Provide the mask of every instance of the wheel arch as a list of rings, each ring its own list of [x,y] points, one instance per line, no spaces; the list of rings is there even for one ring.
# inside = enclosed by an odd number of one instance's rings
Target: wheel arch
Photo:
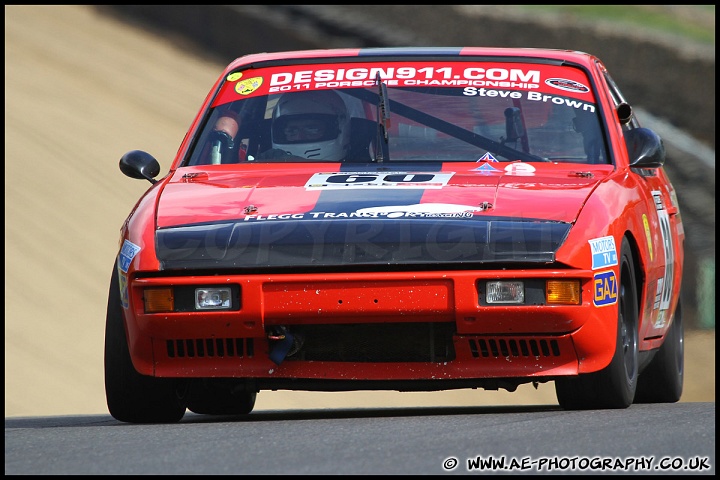
[[[635,277],[635,289],[636,303],[638,307],[638,317],[635,323],[638,330],[640,343],[643,337],[640,333],[644,330],[645,320],[643,313],[645,310],[643,300],[643,293],[646,290],[647,278],[642,257],[642,252],[638,241],[631,231],[626,231],[623,238],[627,239],[632,255],[634,273]]]

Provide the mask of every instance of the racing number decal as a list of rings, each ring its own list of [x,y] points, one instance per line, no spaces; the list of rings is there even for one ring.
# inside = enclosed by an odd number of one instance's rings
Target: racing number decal
[[[660,311],[669,309],[672,292],[674,275],[674,252],[672,242],[671,229],[669,217],[667,211],[664,207],[660,191],[653,191],[652,193],[656,203],[659,224],[665,256],[665,273],[662,282],[662,292],[660,306]]]
[[[363,175],[347,174],[345,175],[334,175],[327,178],[327,182],[332,183],[348,184],[369,183],[373,183],[381,179],[382,182],[389,183],[407,183],[430,182],[435,176],[431,174],[405,174],[375,175]]]
[[[357,188],[412,188],[417,189],[440,188],[444,187],[455,172],[432,173],[422,172],[417,173],[409,172],[335,172],[333,173],[315,173],[308,181],[304,187],[308,190],[323,190]]]

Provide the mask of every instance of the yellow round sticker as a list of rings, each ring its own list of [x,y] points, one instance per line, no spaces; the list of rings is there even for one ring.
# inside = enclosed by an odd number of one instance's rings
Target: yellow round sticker
[[[643,222],[647,241],[650,258],[651,262],[653,259],[653,251],[652,242],[649,224],[647,217],[644,213],[642,217]]]
[[[243,95],[247,95],[253,92],[262,85],[263,81],[263,77],[254,77],[238,82],[235,86],[235,90],[238,94]]]

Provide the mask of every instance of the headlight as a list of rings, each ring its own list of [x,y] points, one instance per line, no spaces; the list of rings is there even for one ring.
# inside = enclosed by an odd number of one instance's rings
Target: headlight
[[[198,310],[207,310],[230,309],[232,304],[231,299],[231,289],[228,287],[222,287],[218,288],[195,288],[195,308]]]
[[[486,300],[488,304],[496,304],[500,303],[507,304],[522,304],[525,300],[525,295],[524,282],[520,281],[491,281],[486,284],[487,289]]]

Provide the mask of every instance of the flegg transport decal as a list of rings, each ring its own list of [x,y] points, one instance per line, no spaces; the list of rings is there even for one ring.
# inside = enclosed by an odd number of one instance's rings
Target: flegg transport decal
[[[489,201],[479,206],[428,203],[424,204],[382,206],[362,208],[348,212],[333,212],[315,211],[304,213],[261,214],[247,215],[243,218],[243,222],[298,220],[320,220],[359,218],[466,218],[473,218],[473,212],[482,212],[489,208]]]

